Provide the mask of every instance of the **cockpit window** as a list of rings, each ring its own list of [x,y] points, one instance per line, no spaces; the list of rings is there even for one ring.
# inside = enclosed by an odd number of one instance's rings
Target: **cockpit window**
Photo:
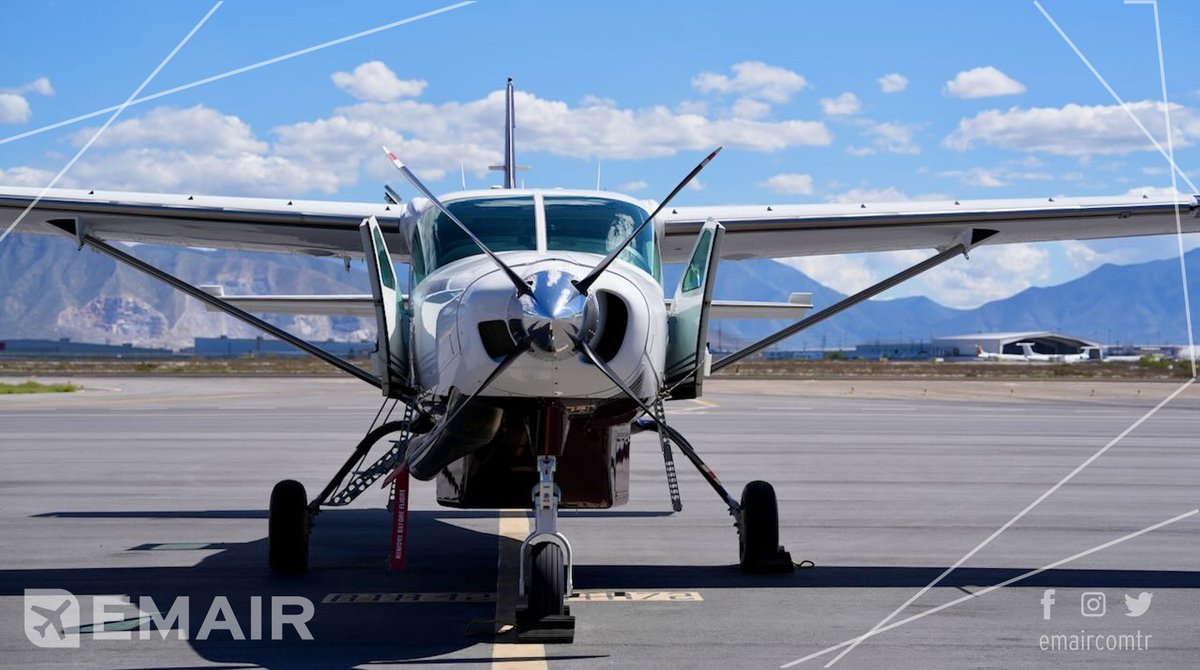
[[[587,252],[605,255],[615,248],[644,221],[647,214],[641,207],[623,201],[594,197],[545,196],[544,203],[548,249]],[[661,276],[653,226],[646,226],[621,254],[619,258],[638,267],[657,278]]]
[[[449,202],[445,206],[493,252],[537,249],[534,199],[530,196],[476,198]],[[426,274],[457,260],[482,253],[476,244],[452,221],[435,207],[430,206],[420,217],[413,246],[414,256],[420,255],[421,259],[413,258],[414,282],[420,281]]]

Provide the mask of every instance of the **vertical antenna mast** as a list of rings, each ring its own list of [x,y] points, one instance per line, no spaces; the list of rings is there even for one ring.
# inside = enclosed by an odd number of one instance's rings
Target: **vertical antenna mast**
[[[528,170],[528,166],[517,166],[515,158],[515,109],[513,81],[511,77],[507,79],[506,94],[506,104],[504,142],[504,161],[502,165],[489,166],[489,170],[503,171],[504,176],[502,188],[509,189],[517,188],[516,174],[517,170]]]
[[[516,169],[514,137],[515,125],[515,113],[513,81],[511,77],[507,78],[506,94],[505,150],[504,175],[504,189],[516,189],[516,181],[515,177]]]

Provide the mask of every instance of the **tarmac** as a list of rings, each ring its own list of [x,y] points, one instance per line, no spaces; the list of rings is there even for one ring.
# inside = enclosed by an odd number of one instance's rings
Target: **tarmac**
[[[1200,647],[1200,514],[1187,516],[1200,506],[1200,389],[1179,383],[710,380],[704,399],[668,404],[668,420],[689,437],[736,497],[750,479],[770,480],[778,490],[781,541],[804,566],[789,575],[746,576],[738,570],[736,533],[725,507],[678,453],[684,511],[672,514],[657,439],[651,434],[634,437],[631,502],[613,510],[565,513],[560,523],[576,554],[573,645],[527,645],[493,641],[496,627],[511,617],[516,568],[511,556],[530,524],[523,514],[437,508],[432,483],[412,483],[409,565],[400,573],[386,570],[390,520],[384,490],[371,490],[349,507],[324,511],[313,529],[310,573],[288,580],[271,576],[266,567],[266,509],[271,486],[282,478],[300,479],[315,496],[369,425],[381,402],[378,392],[348,378],[142,378],[76,379],[86,390],[72,394],[0,396],[0,667],[221,668],[247,667],[764,668],[822,666],[971,551],[973,555],[890,621],[903,623],[863,640],[835,668],[1194,668]],[[62,589],[78,596],[82,633],[67,625],[63,636],[77,648],[40,648],[23,597],[27,589]],[[188,637],[105,639],[166,610],[180,596],[188,596]],[[306,641],[287,625],[282,640],[271,640],[272,596],[303,597],[314,603]],[[152,597],[155,607],[114,609],[116,622],[95,629],[93,606],[105,596]],[[1145,603],[1144,615],[1132,617],[1125,597]]]

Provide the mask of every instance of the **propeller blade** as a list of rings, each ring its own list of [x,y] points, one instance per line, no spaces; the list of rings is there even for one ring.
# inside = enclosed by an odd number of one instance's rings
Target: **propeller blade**
[[[658,431],[665,430],[667,434],[693,464],[708,483],[723,499],[733,514],[740,514],[740,505],[728,492],[712,470],[704,463],[690,443],[683,435],[665,423],[652,419]],[[584,339],[574,339],[577,349],[593,362],[609,380],[619,387],[625,395],[636,402],[649,417],[656,416],[650,405],[636,395],[591,347]]]
[[[654,416],[653,409],[632,391],[594,350],[587,341],[581,338],[573,338],[576,348],[582,353],[611,381],[627,396],[634,401],[650,416]]]
[[[667,196],[658,206],[621,244],[616,247],[596,266],[583,279],[572,282],[581,294],[586,295],[589,288],[604,271],[642,231],[650,222],[682,189],[686,187],[697,174],[721,151],[723,147],[718,147],[701,161]]]
[[[533,295],[529,286],[506,264],[493,252],[432,193],[400,159],[385,146],[383,150],[391,162],[411,184],[427,198],[445,215],[465,233],[478,247],[485,254],[506,274],[515,287],[519,295]]]
[[[465,407],[487,388],[509,367],[524,353],[530,349],[532,342],[532,337],[524,336],[514,347],[472,394],[459,404],[453,412],[439,423],[444,426],[450,424]]]

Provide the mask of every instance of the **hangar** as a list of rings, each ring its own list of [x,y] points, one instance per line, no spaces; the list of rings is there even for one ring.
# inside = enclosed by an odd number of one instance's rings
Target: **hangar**
[[[1099,343],[1063,334],[1046,331],[1026,331],[1018,332],[978,333],[940,337],[933,340],[933,345],[948,352],[957,350],[957,356],[975,356],[977,346],[989,353],[1022,354],[1018,343],[1031,342],[1035,353],[1063,355],[1080,353],[1084,347],[1098,347]]]

